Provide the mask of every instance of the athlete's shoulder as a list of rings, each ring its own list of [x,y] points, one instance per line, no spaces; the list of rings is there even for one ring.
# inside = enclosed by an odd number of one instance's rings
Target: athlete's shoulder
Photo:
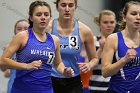
[[[90,27],[87,26],[87,25],[80,21],[78,21],[79,27],[79,33],[85,36],[92,35],[92,31]]]
[[[54,42],[55,48],[59,47],[60,45],[60,41],[58,37],[54,35],[51,34],[52,37]]]
[[[59,39],[56,35],[50,34],[51,35],[53,39],[59,40]]]
[[[106,38],[109,39],[117,39],[117,33],[113,33],[111,34]]]
[[[56,35],[52,35],[51,33],[51,35],[55,43],[59,43],[60,41],[60,40]]]
[[[107,38],[106,43],[110,45],[111,46],[113,46],[116,51],[118,44],[118,40],[117,33],[114,33],[110,34]]]
[[[91,31],[91,28],[82,22],[80,21],[78,21],[79,26],[79,30],[82,30]]]
[[[23,36],[28,35],[28,30],[24,31],[22,31],[17,33],[15,36]]]
[[[17,40],[21,40],[19,41],[24,40],[27,38],[28,38],[28,31],[22,31],[18,33],[12,38],[15,38]]]

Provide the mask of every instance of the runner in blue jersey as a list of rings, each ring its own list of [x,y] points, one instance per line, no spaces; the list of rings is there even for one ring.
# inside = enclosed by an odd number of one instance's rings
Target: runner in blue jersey
[[[46,28],[49,29],[50,33],[51,33],[57,36],[60,40],[60,50],[62,59],[65,66],[71,67],[74,71],[74,75],[72,78],[68,78],[58,73],[54,67],[53,65],[53,68],[52,74],[53,88],[55,93],[83,93],[82,89],[82,85],[80,75],[80,71],[84,73],[85,73],[91,70],[97,65],[98,61],[96,53],[96,50],[91,29],[86,25],[79,21],[74,18],[74,14],[76,10],[77,6],[77,0],[56,0],[56,7],[59,13],[59,17],[51,22],[50,21],[49,27]],[[89,62],[85,63],[78,63],[78,58],[80,55],[81,49],[84,45],[87,52],[89,60]]]
[[[102,71],[102,73],[104,77],[108,77],[111,76],[110,84],[109,85],[108,92],[106,93],[140,93],[140,33],[139,35],[140,27],[140,2],[136,1],[131,1],[127,3],[126,4],[122,12],[121,31],[121,32],[116,33],[109,36],[108,37],[103,50],[102,59],[103,66]],[[113,61],[112,63],[113,55],[115,54],[117,61]]]
[[[1,58],[1,64],[10,68],[14,68],[17,69],[16,72],[16,77],[13,84],[11,91],[11,93],[53,93],[52,83],[51,79],[52,63],[53,63],[58,72],[66,76],[67,77],[72,77],[74,72],[72,68],[70,67],[65,67],[61,59],[60,52],[60,43],[59,39],[55,36],[50,34],[44,30],[48,24],[50,20],[51,16],[51,11],[50,6],[44,1],[39,1],[41,0],[32,2],[29,8],[29,17],[30,29],[27,30],[29,31],[24,31],[20,32],[14,37],[5,50]],[[12,55],[16,52],[16,56],[17,60],[16,61],[11,59]]]

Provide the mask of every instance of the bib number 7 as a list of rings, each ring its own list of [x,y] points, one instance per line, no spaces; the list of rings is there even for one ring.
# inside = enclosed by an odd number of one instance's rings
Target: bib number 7
[[[52,64],[54,60],[55,56],[55,53],[53,52],[48,52],[48,56],[49,58],[47,62],[47,64]]]

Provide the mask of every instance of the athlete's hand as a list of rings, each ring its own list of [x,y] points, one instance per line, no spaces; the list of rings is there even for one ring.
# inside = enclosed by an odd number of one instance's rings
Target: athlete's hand
[[[133,48],[129,49],[128,48],[126,55],[124,57],[126,62],[128,62],[135,58],[137,54],[137,51]]]
[[[26,68],[27,70],[34,69],[40,69],[38,68],[42,65],[42,61],[40,60],[36,60],[38,61],[34,61],[30,63],[26,64]]]
[[[100,47],[102,50],[105,44],[106,38],[105,37],[101,37],[101,38],[99,41]]]
[[[64,76],[68,77],[72,77],[74,74],[74,70],[70,67],[65,67],[64,70]]]
[[[80,70],[80,72],[86,73],[90,71],[91,67],[89,63],[77,63]]]

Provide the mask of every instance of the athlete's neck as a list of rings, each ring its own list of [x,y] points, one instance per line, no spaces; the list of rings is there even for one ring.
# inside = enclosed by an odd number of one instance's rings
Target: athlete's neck
[[[58,22],[62,29],[63,28],[70,28],[74,26],[74,20],[73,19],[69,20],[62,20],[59,18],[58,17]]]
[[[36,34],[41,35],[41,36],[45,34],[45,30],[43,29],[32,28],[32,31]]]

